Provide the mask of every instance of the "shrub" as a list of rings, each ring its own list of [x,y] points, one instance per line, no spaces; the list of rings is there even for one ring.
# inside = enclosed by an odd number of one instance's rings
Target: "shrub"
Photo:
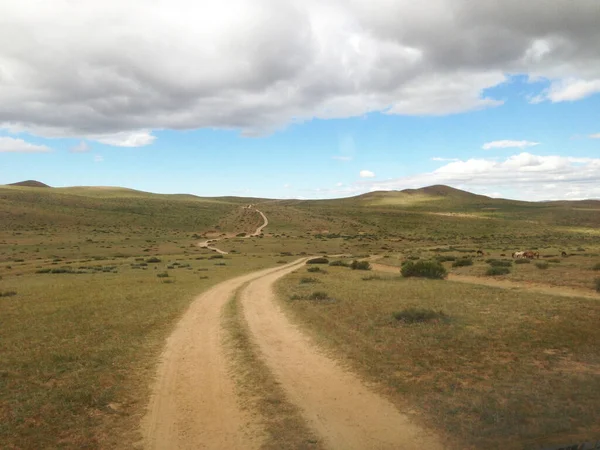
[[[316,267],[310,267],[306,270],[309,272],[314,273],[327,273],[321,269],[322,268]]]
[[[505,275],[509,273],[510,273],[510,269],[508,267],[500,266],[493,266],[489,268],[488,268],[485,274],[489,276]]]
[[[158,273],[156,276],[160,278],[168,278],[169,276],[170,275],[166,272],[160,272],[162,273]]]
[[[409,261],[402,265],[401,273],[405,277],[423,277],[433,279],[444,279],[447,275],[447,271],[438,261],[419,261],[415,262]]]
[[[516,264],[530,264],[531,262],[531,260],[529,259],[518,259],[513,262]]]
[[[412,260],[419,260],[421,256],[411,255],[407,257],[407,259]]]
[[[208,260],[209,259],[211,260],[214,259],[222,259],[225,257],[221,254],[216,254],[209,256]]]
[[[326,292],[322,291],[315,291],[308,296],[308,299],[313,300],[328,300],[329,298],[328,294]]]
[[[327,258],[323,257],[319,257],[310,259],[305,263],[308,264],[328,264],[329,262],[329,260]]]
[[[562,261],[559,259],[551,259],[549,260],[548,261],[548,262],[555,263],[559,263]]]
[[[536,262],[535,265],[538,268],[543,270],[548,269],[549,265],[550,264],[546,261],[539,261],[541,262]]]
[[[600,262],[598,263],[596,263],[592,268],[592,270],[596,271],[600,271]]]
[[[35,274],[36,273],[41,274],[50,273],[51,271],[51,269],[49,268],[44,268],[46,269],[42,269],[36,270]]]
[[[511,267],[512,265],[512,261],[508,260],[507,260],[490,259],[485,261],[493,267]]]
[[[371,266],[369,262],[367,261],[360,261],[354,260],[351,264],[350,266],[352,270],[371,270]]]
[[[600,278],[596,278],[595,281],[595,287],[597,292],[600,292]]]
[[[330,266],[337,266],[346,267],[350,267],[350,263],[340,260],[336,260],[329,263]]]
[[[460,258],[462,259],[455,260],[452,265],[452,267],[460,267],[469,266],[473,265],[473,260],[470,258]]]
[[[379,275],[367,275],[369,276],[362,277],[363,282],[364,281],[379,280],[383,280],[384,278]]]
[[[5,292],[0,291],[0,297],[8,297],[13,296],[17,294],[16,291],[3,291]]]
[[[162,261],[159,258],[155,257],[151,257],[146,260],[147,263],[159,263]]]
[[[420,323],[444,320],[447,320],[447,315],[441,311],[436,311],[429,309],[410,307],[397,312],[393,312],[393,316],[397,321],[401,321],[408,324],[415,323]]]
[[[315,278],[311,277],[302,277],[299,282],[300,284],[317,283],[319,282],[319,280]]]

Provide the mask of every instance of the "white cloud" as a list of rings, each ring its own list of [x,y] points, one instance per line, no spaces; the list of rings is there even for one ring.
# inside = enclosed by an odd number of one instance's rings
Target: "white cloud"
[[[593,134],[589,135],[590,138],[595,139],[600,139],[600,133],[595,133],[597,134]]]
[[[286,183],[287,184],[285,184],[282,186],[286,189],[288,189],[292,186],[291,185]]]
[[[90,149],[88,144],[84,141],[80,141],[77,145],[74,146],[69,150],[73,153],[84,153],[89,151]]]
[[[361,178],[371,178],[375,177],[375,173],[371,171],[367,170],[361,170],[359,174]]]
[[[567,79],[553,82],[549,90],[545,93],[545,97],[554,103],[559,102],[580,100],[595,94],[600,93],[600,79],[589,80],[575,79]]]
[[[336,187],[340,187],[344,185],[343,184],[342,182],[338,182],[337,184],[336,182]]]
[[[476,192],[490,192],[497,196],[533,201],[555,199],[569,199],[600,198],[600,158],[581,158],[552,155],[538,155],[525,152],[512,155],[503,160],[481,159],[476,158],[448,163],[431,172],[387,181],[362,181],[353,186],[359,192],[366,192],[373,189],[384,190],[415,188],[437,184],[445,184]]]
[[[44,145],[38,145],[29,143],[21,139],[14,138],[10,137],[0,137],[0,153],[5,152],[28,153],[43,153],[52,151],[50,148]]]
[[[481,147],[485,150],[489,150],[495,148],[519,148],[524,149],[522,148],[536,146],[541,144],[537,142],[528,141],[524,140],[519,141],[507,140],[500,140],[498,141],[494,141],[486,143]]]
[[[288,124],[319,118],[359,117],[375,111],[391,114],[428,115],[451,114],[498,106],[503,102],[485,92],[506,80],[506,74],[523,74],[552,81],[551,88],[537,100],[572,101],[600,92],[600,33],[597,0],[578,0],[576,9],[571,0],[554,0],[550,9],[546,0],[507,0],[500,2],[461,0],[433,0],[425,3],[408,0],[334,0],[322,3],[316,0],[227,0],[220,2],[205,0],[104,0],[100,2],[44,2],[23,0],[3,2],[0,32],[0,128],[18,128],[40,136],[83,138],[118,146],[141,146],[153,143],[152,129],[233,128],[248,136],[271,132]]]
[[[137,147],[146,146],[152,144],[156,138],[148,130],[141,130],[133,132],[122,132],[111,134],[90,136],[90,139],[93,139],[101,143],[113,146],[124,147]]]
[[[431,161],[457,161],[460,159],[454,158],[449,158],[437,157],[433,157],[432,156]]]

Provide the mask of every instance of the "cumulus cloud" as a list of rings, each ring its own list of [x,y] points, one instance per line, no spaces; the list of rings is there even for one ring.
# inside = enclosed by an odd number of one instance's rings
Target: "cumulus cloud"
[[[52,151],[50,148],[44,145],[38,145],[29,143],[21,139],[14,138],[10,137],[0,137],[0,153],[5,152],[28,153],[43,153]]]
[[[153,143],[152,129],[236,128],[246,135],[269,133],[288,124],[318,118],[347,118],[377,111],[389,114],[422,115],[452,114],[502,105],[502,100],[486,95],[486,90],[506,81],[506,74],[521,73],[548,80],[552,86],[538,97],[538,101],[573,101],[600,92],[600,32],[597,0],[554,0],[550,9],[546,0],[507,0],[500,2],[461,0],[432,0],[424,3],[407,0],[303,0],[155,0],[150,4],[143,0],[88,2],[4,1],[0,21],[0,128],[17,128],[40,136],[84,138],[118,146],[141,146]]]
[[[360,177],[363,178],[371,178],[375,177],[375,173],[371,171],[367,170],[361,170],[359,174]]]
[[[528,147],[536,146],[541,143],[523,140],[519,141],[509,140],[500,140],[498,141],[494,141],[486,143],[481,147],[485,150],[488,150],[496,148],[520,148],[522,149]]]
[[[600,133],[595,133],[597,134],[593,134],[589,135],[590,138],[595,139],[600,139]]]
[[[528,200],[600,198],[600,158],[583,158],[549,155],[538,155],[525,152],[499,160],[476,158],[451,162],[440,167],[432,172],[386,181],[365,181],[357,183],[354,187],[357,191],[406,189],[438,184],[445,184],[481,193],[488,192],[498,196]]]

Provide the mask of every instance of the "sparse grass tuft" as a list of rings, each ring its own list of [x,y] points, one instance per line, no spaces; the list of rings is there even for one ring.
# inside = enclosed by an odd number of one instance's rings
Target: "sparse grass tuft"
[[[441,311],[435,311],[431,309],[411,307],[409,307],[399,311],[395,312],[391,315],[397,320],[409,324],[415,323],[438,322],[441,320],[447,320],[448,316]]]
[[[17,295],[17,292],[15,291],[3,291],[5,292],[0,291],[0,297],[8,297]]]
[[[300,279],[299,283],[302,284],[318,283],[319,281],[318,279],[311,277],[304,277]]]
[[[330,267],[331,266],[350,267],[350,263],[346,262],[342,260],[336,260],[329,263]]]
[[[319,267],[311,267],[307,268],[307,271],[311,273],[325,273],[327,272],[323,270]]]
[[[326,300],[330,299],[329,295],[326,292],[322,291],[316,291],[312,293],[307,297],[310,300]]]
[[[521,264],[530,264],[531,262],[531,260],[526,258],[524,259],[516,259],[514,262],[514,264],[520,265]]]
[[[592,270],[596,271],[600,271],[600,262],[598,263],[596,263],[592,268]]]
[[[493,267],[489,267],[485,273],[486,275],[490,276],[494,276],[505,275],[510,273],[510,269],[508,267],[498,266],[491,266]]]
[[[160,263],[161,261],[161,259],[156,257],[151,257],[146,260],[147,263]]]
[[[535,265],[536,267],[542,270],[548,269],[549,265],[550,264],[546,261],[538,261],[540,262],[536,262]]]
[[[460,258],[462,259],[458,259],[453,262],[452,267],[457,267],[472,266],[473,264],[473,260],[470,258]]]
[[[595,288],[597,292],[600,292],[600,278],[596,278],[595,281]]]
[[[512,261],[510,260],[489,259],[485,261],[491,266],[494,267],[511,267],[512,265]]]
[[[416,261],[418,262],[408,261],[402,265],[401,272],[404,277],[422,277],[432,279],[444,279],[447,275],[447,271],[438,261]]]

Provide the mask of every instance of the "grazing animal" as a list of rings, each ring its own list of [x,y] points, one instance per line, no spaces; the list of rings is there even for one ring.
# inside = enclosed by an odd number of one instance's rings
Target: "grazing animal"
[[[566,252],[564,251],[562,251],[561,256],[563,257],[567,257],[568,256]]]
[[[512,255],[513,258],[520,259],[524,258],[525,256],[524,257],[525,252],[524,251],[520,251],[518,252],[514,252]]]
[[[534,259],[535,255],[536,254],[532,251],[527,251],[523,252],[523,257],[530,259]],[[538,257],[539,259],[539,256]]]
[[[477,250],[477,256],[483,256],[484,254],[485,253],[481,250]]]

